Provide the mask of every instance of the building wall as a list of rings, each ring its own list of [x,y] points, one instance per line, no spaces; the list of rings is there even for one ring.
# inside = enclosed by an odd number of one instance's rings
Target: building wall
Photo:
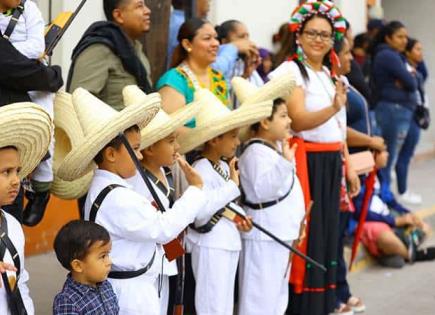
[[[425,53],[425,59],[430,72],[430,76],[426,86],[426,91],[428,95],[428,101],[433,115],[435,112],[435,70],[435,44],[433,32],[433,12],[435,12],[435,1],[431,0],[419,0],[417,5],[411,6],[409,1],[405,0],[382,0],[382,5],[384,9],[385,18],[388,20],[400,20],[405,24],[411,37],[415,37],[422,42]],[[435,127],[433,123],[429,131],[423,132],[421,142],[417,151],[422,152],[434,149],[435,143]]]

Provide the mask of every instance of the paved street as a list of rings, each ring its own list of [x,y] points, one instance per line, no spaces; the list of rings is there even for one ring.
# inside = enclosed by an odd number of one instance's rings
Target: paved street
[[[349,278],[352,290],[354,294],[364,299],[368,309],[365,315],[407,315],[411,314],[422,315],[435,315],[435,262],[415,264],[411,266],[407,266],[401,270],[394,270],[371,266],[361,271],[351,274]],[[51,314],[51,306],[54,295],[62,286],[66,273],[57,262],[54,254],[47,254],[28,258],[26,264],[31,277],[30,287],[37,311],[36,315],[46,315]],[[410,180],[412,189],[424,195],[424,204],[414,210],[425,209],[421,213],[428,215],[430,223],[435,229],[435,195],[434,191],[435,177],[435,160],[416,163],[413,167]],[[435,238],[433,234],[427,243],[435,245]]]

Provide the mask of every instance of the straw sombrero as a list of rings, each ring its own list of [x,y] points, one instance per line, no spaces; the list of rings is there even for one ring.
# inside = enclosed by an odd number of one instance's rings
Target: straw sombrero
[[[179,136],[180,153],[184,154],[194,149],[208,141],[231,130],[252,124],[265,118],[270,116],[272,109],[272,101],[244,106],[232,111],[222,104],[218,98],[213,93],[206,89],[196,90],[195,96],[196,100],[207,104],[202,107],[195,117],[196,121],[196,127],[187,131]]]
[[[19,175],[22,179],[33,171],[47,153],[51,137],[52,123],[49,114],[39,106],[35,104],[26,102],[27,103],[17,103],[0,107],[0,148],[11,146],[16,147],[19,153],[21,164],[21,170]]]
[[[241,103],[241,106],[262,102],[269,100],[273,101],[278,98],[285,98],[291,94],[296,85],[295,77],[291,71],[287,71],[287,72],[272,79],[263,86],[259,88],[255,87],[252,83],[241,77],[234,77],[232,80],[232,87],[238,99]],[[248,126],[240,130],[239,137],[243,143],[251,137],[249,126]]]
[[[80,198],[87,192],[93,177],[93,170],[83,176],[73,181],[64,181],[57,176],[57,170],[67,154],[71,151],[72,147],[76,147],[84,140],[84,135],[82,130],[72,103],[72,95],[65,92],[58,92],[54,101],[55,147],[53,161],[53,166],[54,180],[50,189],[51,193],[60,198],[68,200]]]
[[[272,79],[263,86],[259,88],[255,87],[252,83],[241,77],[234,77],[231,82],[234,91],[238,99],[241,104],[252,104],[266,101],[270,100],[274,100],[277,98],[284,98],[291,94],[296,85],[295,77],[292,71],[288,71],[283,74]]]
[[[138,126],[144,128],[156,114],[160,108],[161,99],[159,93],[154,93],[147,96],[143,101],[125,108],[119,112],[100,100],[84,89],[78,87],[73,94],[73,104],[85,138],[77,144],[65,158],[58,169],[57,174],[61,179],[71,181],[81,177],[95,168],[94,157],[112,140],[120,133],[134,125],[140,125]]]
[[[194,101],[181,109],[169,115],[162,108],[145,128],[141,130],[141,149],[146,148],[155,143],[165,138],[182,126],[191,119],[193,118],[203,105],[203,103],[199,101]],[[148,96],[136,86],[132,85],[133,86],[128,86],[123,89],[124,105],[128,106],[142,101]]]

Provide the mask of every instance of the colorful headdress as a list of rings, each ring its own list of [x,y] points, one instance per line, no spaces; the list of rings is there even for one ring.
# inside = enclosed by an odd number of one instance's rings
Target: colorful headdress
[[[334,29],[334,35],[336,40],[340,40],[344,37],[346,30],[346,23],[344,18],[339,10],[332,1],[326,0],[309,0],[296,8],[293,12],[290,21],[289,25],[292,32],[298,32],[302,25],[305,20],[314,15],[319,14],[323,15],[329,19],[333,25]]]

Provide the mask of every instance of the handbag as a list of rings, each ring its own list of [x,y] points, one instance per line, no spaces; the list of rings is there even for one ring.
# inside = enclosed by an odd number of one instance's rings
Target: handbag
[[[362,152],[354,153],[349,155],[349,159],[352,166],[357,174],[360,175],[368,173],[374,169],[375,165],[375,161],[372,152],[371,152],[367,150]]]
[[[414,119],[416,123],[421,129],[426,130],[429,128],[431,120],[430,117],[430,113],[429,108],[423,105],[417,105],[417,106],[414,112]]]

